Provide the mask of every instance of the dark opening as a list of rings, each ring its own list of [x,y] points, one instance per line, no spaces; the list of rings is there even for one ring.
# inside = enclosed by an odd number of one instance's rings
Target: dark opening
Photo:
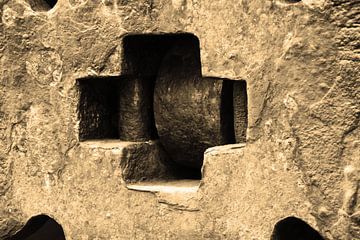
[[[297,3],[303,1],[301,0],[284,0],[288,3]]]
[[[53,219],[45,215],[37,215],[39,216],[32,217],[25,225],[22,229],[13,236],[8,239],[12,240],[65,240],[65,236],[62,227]]]
[[[176,34],[146,34],[128,35],[123,38],[123,47],[124,51],[123,72],[124,75],[147,76],[157,76],[159,68],[166,53],[175,46],[185,46],[190,51],[195,51],[196,57],[195,61],[200,61],[200,51],[198,38],[192,34],[186,33],[180,33]],[[200,73],[200,69],[195,69],[199,75]]]
[[[78,109],[78,113],[80,122],[79,131],[79,137],[81,141],[95,139],[116,139],[119,137],[117,128],[118,120],[118,114],[117,110],[119,105],[119,84],[120,80],[119,77],[109,77],[105,78],[89,78],[79,79],[77,82],[80,96]]]
[[[305,222],[302,220],[298,218],[294,217],[289,217],[280,221],[275,225],[271,238],[271,240],[324,240],[324,239],[318,232]]]
[[[247,90],[247,86],[246,81],[242,80],[236,80],[238,81],[233,81],[233,102],[234,120],[235,142],[238,143],[245,143],[246,141],[246,134],[248,123],[248,105]]]
[[[179,161],[179,158],[186,159],[194,159],[194,156],[190,156],[184,152],[192,152],[199,155],[196,149],[189,149],[188,144],[185,144],[171,134],[175,132],[181,134],[181,125],[178,124],[180,119],[176,114],[180,114],[180,107],[172,91],[169,97],[163,90],[170,88],[175,90],[180,95],[186,91],[186,87],[192,87],[185,83],[183,86],[178,85],[180,81],[189,77],[199,78],[201,77],[199,41],[197,37],[191,34],[183,33],[177,34],[149,34],[129,35],[124,37],[123,42],[123,75],[135,84],[139,82],[142,87],[138,87],[141,96],[144,96],[140,108],[145,115],[140,118],[135,108],[130,111],[126,111],[126,107],[121,104],[126,101],[120,101],[120,119],[122,119],[123,112],[129,113],[143,123],[146,122],[146,126],[139,124],[134,129],[142,129],[148,132],[142,135],[151,139],[159,139],[161,147],[166,155],[165,160],[168,167],[173,170],[170,177],[192,179],[201,179],[201,169],[203,151],[200,153],[201,157],[201,163],[194,167],[190,166]],[[119,133],[122,140],[132,141],[133,140],[145,140],[141,138],[128,129],[135,121],[129,118],[119,122]],[[161,74],[171,68],[172,76],[165,76],[166,80],[164,82]],[[158,109],[159,102],[158,98],[154,99],[154,93],[156,96],[163,95],[161,104],[164,108]],[[172,106],[166,105],[173,100]],[[122,91],[129,92],[125,87]],[[196,139],[194,139],[194,145],[196,145]],[[126,94],[123,95],[127,98]]]
[[[57,0],[29,0],[29,3],[31,7],[34,11],[47,11],[53,8],[57,4]]]
[[[197,37],[187,33],[178,34],[142,34],[125,36],[123,40],[123,74],[130,80],[140,85],[149,87],[137,88],[149,93],[140,95],[148,97],[147,101],[154,105],[143,107],[143,112],[148,114],[148,125],[145,129],[151,130],[148,135],[154,138],[158,138],[167,155],[168,163],[176,169],[176,173],[182,178],[200,179],[204,152],[208,147],[246,141],[247,115],[247,106],[246,85],[245,81],[234,81],[227,79],[209,77],[203,78],[201,74],[200,45]],[[127,126],[131,125],[127,118],[120,125]],[[125,128],[120,128],[120,139]],[[131,140],[135,139],[128,136],[122,140]],[[136,115],[133,110],[131,116]],[[122,111],[119,112],[121,119]]]
[[[121,87],[119,114],[120,118],[119,125],[119,135],[121,140],[130,141],[144,141],[158,138],[157,128],[155,124],[153,104],[155,84],[159,69],[164,57],[169,50],[176,46],[182,45],[188,48],[195,48],[200,46],[198,40],[193,34],[142,34],[138,35],[129,35],[124,37],[123,42],[123,70],[122,74],[126,80]],[[199,67],[195,70],[199,71]]]
[[[228,80],[224,80],[222,89],[221,94],[221,98],[222,98],[220,110],[221,122],[221,131],[223,134],[223,142],[226,144],[230,144],[235,143],[235,139],[234,118],[234,112],[233,91],[233,81]]]
[[[57,0],[45,0],[45,2],[51,7],[49,8],[53,8],[57,3]]]
[[[79,111],[80,126],[79,135],[80,140],[103,139],[117,139],[133,142],[145,142],[151,140],[157,140],[161,164],[149,164],[152,160],[146,163],[141,160],[126,158],[122,163],[128,174],[122,174],[126,180],[134,181],[144,175],[144,169],[149,169],[145,179],[158,178],[163,179],[164,173],[170,173],[168,178],[187,179],[200,179],[204,152],[208,148],[220,145],[245,142],[246,138],[247,118],[247,106],[246,81],[210,77],[202,77],[201,71],[200,46],[198,38],[192,34],[184,33],[176,34],[148,34],[128,35],[123,38],[122,74],[118,77],[86,78],[77,80],[80,92]],[[136,149],[137,154],[147,153],[144,149]],[[158,169],[154,166],[165,166],[167,169]],[[155,172],[162,173],[155,176]]]

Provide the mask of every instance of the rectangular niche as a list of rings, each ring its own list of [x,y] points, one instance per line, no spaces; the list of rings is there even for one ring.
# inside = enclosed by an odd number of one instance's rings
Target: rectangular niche
[[[118,139],[118,130],[117,123],[118,125],[119,89],[119,85],[120,77],[98,77],[96,78],[86,78],[78,79],[77,82],[79,93],[78,113],[79,121],[79,141],[99,139]]]

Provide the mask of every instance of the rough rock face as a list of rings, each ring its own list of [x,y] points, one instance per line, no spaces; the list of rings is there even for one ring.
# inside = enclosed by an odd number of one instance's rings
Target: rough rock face
[[[60,0],[52,7],[51,1],[33,0],[0,0],[0,235],[0,239],[7,239],[21,229],[30,218],[41,214],[49,216],[62,226],[66,239],[280,239],[286,232],[279,233],[286,225],[278,224],[292,216],[308,224],[303,229],[310,228],[317,231],[324,239],[349,240],[360,238],[360,131],[359,127],[360,111],[360,0],[354,0],[213,0]],[[143,192],[127,189],[127,176],[133,180],[160,180],[176,178],[163,162],[155,163],[159,149],[156,144],[144,142],[136,143],[120,141],[117,131],[122,128],[112,122],[119,117],[111,111],[116,104],[103,100],[104,112],[88,110],[85,115],[92,121],[81,123],[81,97],[83,93],[77,82],[88,79],[127,79],[135,68],[129,67],[124,38],[133,34],[174,33],[188,32],[199,38],[202,76],[246,81],[248,109],[246,136],[246,143],[212,148],[205,152],[201,183],[197,191],[188,190]],[[141,114],[134,99],[127,99],[131,111],[152,122]],[[150,75],[156,74],[156,63],[161,60],[154,56],[154,64],[149,67]],[[140,124],[140,141],[157,135],[153,132],[142,135]],[[148,157],[151,167],[147,168],[141,165]],[[112,89],[106,86],[100,97]],[[113,87],[116,94],[122,94],[117,87]],[[298,220],[290,223],[300,227]],[[136,121],[131,131],[138,129]],[[105,130],[93,129],[99,125]]]

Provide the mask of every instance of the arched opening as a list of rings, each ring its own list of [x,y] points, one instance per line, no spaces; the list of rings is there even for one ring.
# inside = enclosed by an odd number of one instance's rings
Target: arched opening
[[[294,217],[288,217],[280,221],[275,225],[271,238],[271,240],[324,240],[324,238],[314,229],[308,224],[304,221],[298,218]]]
[[[34,11],[48,11],[52,9],[57,4],[57,0],[29,0],[29,3],[31,7]]]
[[[59,224],[53,219],[46,215],[39,215],[31,218],[25,225],[22,229],[13,236],[8,239],[13,240],[65,240],[65,237],[63,229],[60,224]]]

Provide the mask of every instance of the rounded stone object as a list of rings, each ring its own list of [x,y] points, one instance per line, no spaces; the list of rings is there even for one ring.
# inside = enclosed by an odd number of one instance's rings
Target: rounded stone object
[[[154,109],[155,121],[160,141],[170,157],[175,162],[181,165],[192,168],[201,168],[203,160],[203,156],[204,152],[207,148],[233,142],[234,140],[234,131],[232,97],[232,85],[229,81],[225,81],[214,78],[201,78],[200,65],[200,57],[196,49],[192,49],[182,45],[178,45],[169,50],[162,62],[155,85],[154,98]]]

